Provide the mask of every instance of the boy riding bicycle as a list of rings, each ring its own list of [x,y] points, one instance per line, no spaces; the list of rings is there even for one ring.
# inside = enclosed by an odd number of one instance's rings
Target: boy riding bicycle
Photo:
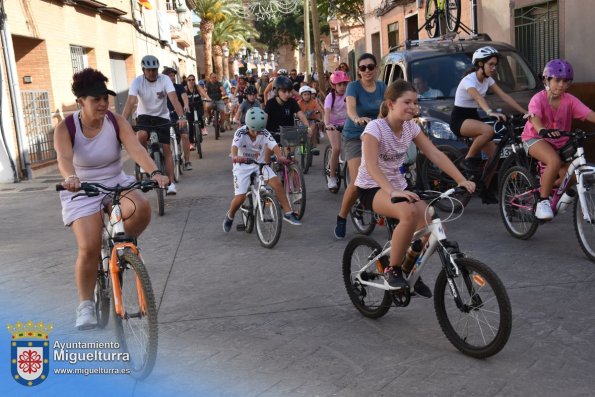
[[[226,234],[230,231],[235,214],[244,201],[250,185],[251,174],[259,170],[258,164],[245,164],[245,159],[251,159],[261,163],[265,161],[267,149],[273,152],[279,161],[285,161],[274,138],[265,128],[268,116],[259,107],[248,109],[245,120],[246,125],[239,128],[235,133],[231,149],[231,156],[234,164],[233,169],[235,195],[231,202],[230,207],[224,218],[223,229]],[[284,220],[293,225],[302,225],[292,210],[279,179],[273,170],[268,165],[263,168],[263,174],[268,185],[272,187],[284,211]]]

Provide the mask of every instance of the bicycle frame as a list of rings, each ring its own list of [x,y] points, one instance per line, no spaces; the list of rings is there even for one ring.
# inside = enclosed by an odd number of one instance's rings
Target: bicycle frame
[[[269,190],[264,179],[262,168],[267,164],[265,163],[259,164],[259,168],[258,181],[250,185],[250,191],[246,194],[250,194],[256,202],[256,206],[252,208],[253,213],[257,211],[257,208],[260,216],[260,220],[264,223],[263,207],[262,201],[260,196],[260,192],[264,190]],[[240,210],[245,211],[241,207]]]

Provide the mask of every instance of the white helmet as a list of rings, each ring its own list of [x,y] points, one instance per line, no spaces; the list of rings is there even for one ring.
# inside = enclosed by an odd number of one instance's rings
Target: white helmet
[[[475,51],[472,57],[472,64],[474,65],[479,61],[483,61],[495,56],[499,55],[498,51],[494,48],[490,46],[486,46],[486,47],[479,48],[479,49]]]
[[[300,87],[299,91],[299,95],[302,95],[304,93],[312,93],[312,91],[310,87],[306,85]]]
[[[158,69],[160,65],[159,66],[159,62],[158,58],[152,55],[147,55],[142,58],[141,62],[141,66],[144,70],[144,68],[149,69]]]
[[[287,76],[288,74],[287,70],[283,68],[279,69],[277,70],[279,71],[277,71],[279,75],[283,76]]]

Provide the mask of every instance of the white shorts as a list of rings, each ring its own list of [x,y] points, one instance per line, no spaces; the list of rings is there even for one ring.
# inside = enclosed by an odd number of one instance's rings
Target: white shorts
[[[234,194],[237,195],[247,194],[250,184],[250,176],[253,172],[258,174],[259,170],[259,166],[255,164],[243,164],[233,170],[234,186]],[[263,166],[263,174],[265,181],[266,181],[277,176],[270,166]]]

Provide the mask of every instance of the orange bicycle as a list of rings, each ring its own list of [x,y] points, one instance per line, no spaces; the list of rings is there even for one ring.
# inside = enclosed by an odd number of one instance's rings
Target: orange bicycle
[[[127,186],[108,187],[99,183],[81,183],[81,192],[72,198],[80,196],[97,196],[101,194],[111,197],[111,211],[104,213],[104,228],[102,238],[101,257],[99,261],[95,294],[95,303],[98,327],[103,328],[107,325],[111,307],[113,307],[113,316],[118,341],[122,351],[129,354],[128,364],[132,376],[138,379],[143,379],[151,373],[155,363],[158,343],[157,312],[155,300],[149,275],[143,262],[135,238],[125,234],[120,204],[121,198],[126,196],[126,192],[137,189],[145,192],[159,187],[153,180],[135,181]],[[64,190],[63,185],[56,185],[56,190]]]

